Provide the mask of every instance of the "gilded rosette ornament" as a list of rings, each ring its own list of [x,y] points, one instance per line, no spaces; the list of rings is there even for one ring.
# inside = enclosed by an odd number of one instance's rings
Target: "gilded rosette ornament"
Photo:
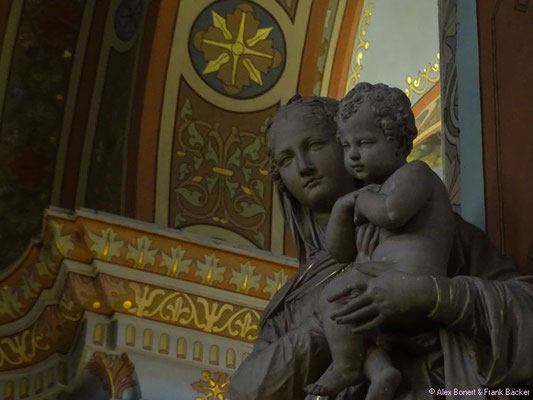
[[[193,64],[196,70],[205,82],[218,91],[226,95],[239,98],[250,98],[255,97],[269,90],[277,81],[281,75],[283,68],[285,56],[285,42],[278,25],[271,15],[259,6],[246,3],[238,3],[233,0],[224,0],[213,4],[204,10],[194,23],[191,35],[192,41],[189,47]]]

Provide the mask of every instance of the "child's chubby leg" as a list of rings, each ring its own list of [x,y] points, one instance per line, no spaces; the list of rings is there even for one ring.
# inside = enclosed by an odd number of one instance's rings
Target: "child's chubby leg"
[[[305,390],[310,394],[334,397],[334,396],[345,388],[353,385],[362,379],[362,364],[365,357],[366,350],[363,335],[354,335],[352,332],[353,327],[349,324],[341,325],[332,320],[331,316],[343,306],[344,300],[340,299],[334,302],[329,302],[327,299],[331,296],[343,290],[350,279],[348,271],[341,273],[328,284],[321,293],[319,304],[325,335],[329,346],[332,358],[332,364],[324,374],[314,383],[307,386]]]
[[[366,355],[363,368],[366,378],[371,382],[365,400],[392,400],[401,381],[401,374],[399,370],[394,367],[388,354],[381,348],[374,346],[369,346]]]

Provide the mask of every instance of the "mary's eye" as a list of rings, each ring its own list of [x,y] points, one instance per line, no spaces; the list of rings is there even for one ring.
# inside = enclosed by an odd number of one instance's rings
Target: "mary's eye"
[[[369,140],[362,140],[358,143],[361,145],[369,145],[373,144],[373,141]]]
[[[288,156],[285,156],[278,160],[278,164],[280,167],[284,167],[288,165],[292,159],[292,158]]]

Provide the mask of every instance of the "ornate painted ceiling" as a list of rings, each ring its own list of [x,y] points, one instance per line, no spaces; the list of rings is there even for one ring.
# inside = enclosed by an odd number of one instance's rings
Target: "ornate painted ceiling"
[[[3,45],[0,61],[0,153],[0,189],[2,266],[8,266],[23,254],[31,238],[39,237],[43,211],[49,205],[70,209],[84,207],[222,239],[245,246],[251,246],[281,254],[292,254],[269,177],[264,142],[264,129],[276,107],[296,93],[341,97],[356,80],[374,78],[380,62],[390,50],[382,33],[399,6],[396,2],[341,0],[309,1],[299,0],[255,1],[222,0],[206,2],[159,0],[150,2],[141,0],[71,1],[7,0],[0,10]],[[398,25],[397,40],[404,45],[393,68],[382,62],[380,80],[405,88],[413,97],[421,133],[413,154],[440,169],[440,92],[435,85],[439,73],[433,70],[437,51],[435,23],[436,4],[411,0],[412,6],[400,8],[407,23]],[[410,27],[413,20],[429,26],[422,38]],[[397,81],[396,77],[405,75],[412,83]],[[411,38],[418,37],[416,45],[410,46]]]

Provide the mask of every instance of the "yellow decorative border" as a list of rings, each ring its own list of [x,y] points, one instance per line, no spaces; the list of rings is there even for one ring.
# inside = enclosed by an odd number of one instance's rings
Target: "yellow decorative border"
[[[364,7],[361,17],[356,38],[356,43],[352,54],[354,55],[350,66],[350,71],[347,80],[345,92],[346,93],[354,87],[359,81],[360,77],[360,73],[363,68],[362,64],[363,52],[369,49],[370,43],[365,38],[367,30],[370,25],[372,13],[372,9],[374,5],[374,1],[370,0]]]
[[[439,82],[440,78],[440,66],[439,68],[440,53],[436,53],[437,63],[429,63],[423,70],[418,72],[418,76],[415,79],[410,75],[407,76],[406,81],[408,86],[404,91],[411,101],[413,100],[413,94],[422,95],[426,92],[433,86],[432,84]]]
[[[90,277],[71,272],[56,304],[47,306],[35,322],[20,331],[0,338],[0,371],[4,371],[22,368],[42,361],[56,352],[67,353],[73,341],[84,311],[88,311],[109,316],[117,312],[145,319],[191,329],[250,343],[257,339],[260,310],[250,308],[205,297],[121,278],[101,273],[94,277]],[[102,345],[103,330],[92,336],[95,344]]]
[[[23,260],[0,279],[0,324],[5,324],[19,319],[29,311],[43,290],[51,288],[54,284],[62,261],[66,259],[88,264],[98,260],[167,277],[209,286],[268,300],[296,271],[296,267],[228,249],[156,233],[148,229],[143,230],[122,224],[105,221],[85,216],[63,217],[56,215],[46,215],[42,241],[33,245]]]

